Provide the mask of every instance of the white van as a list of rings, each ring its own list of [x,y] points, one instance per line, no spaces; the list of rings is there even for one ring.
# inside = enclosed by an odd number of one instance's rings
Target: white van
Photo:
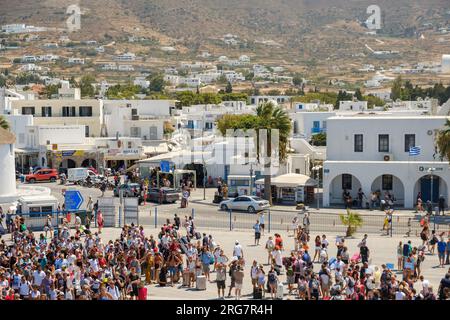
[[[96,173],[91,170],[87,168],[71,168],[69,169],[68,170],[68,174],[67,178],[68,182],[73,183],[80,181],[82,181],[85,179],[90,175],[92,179],[93,178],[97,177]]]

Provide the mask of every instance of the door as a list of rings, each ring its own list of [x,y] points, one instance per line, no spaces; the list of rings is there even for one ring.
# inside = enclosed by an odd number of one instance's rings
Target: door
[[[437,204],[439,197],[439,180],[440,178],[436,176],[433,176],[433,185],[431,189],[431,185],[431,176],[427,176],[422,178],[421,179],[421,185],[422,201],[425,202],[429,200],[431,200],[431,190],[432,188],[433,190],[433,202]]]

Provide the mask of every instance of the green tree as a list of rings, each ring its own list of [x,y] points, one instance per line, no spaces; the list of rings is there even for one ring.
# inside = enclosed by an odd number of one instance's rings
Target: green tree
[[[6,118],[2,115],[0,115],[0,127],[6,130],[9,130],[10,126],[9,123]]]
[[[301,87],[303,83],[303,78],[299,73],[295,73],[293,77],[293,84],[298,87]]]
[[[231,82],[228,82],[226,87],[225,89],[225,93],[231,93],[233,92],[233,88]]]
[[[92,75],[89,74],[82,76],[79,86],[80,86],[81,96],[84,97],[94,97],[96,93],[96,89],[93,85],[95,84],[96,80],[94,76]]]
[[[323,133],[318,133],[311,136],[311,144],[314,146],[326,146],[326,133],[325,133],[321,132]]]
[[[164,76],[161,74],[155,74],[148,79],[150,82],[149,90],[153,92],[163,92],[166,84],[164,80]]]
[[[402,89],[403,81],[401,77],[402,76],[398,76],[393,82],[391,89],[391,99],[395,101],[398,99],[401,99],[402,93]]]
[[[354,97],[359,101],[363,101],[364,99],[362,94],[360,88],[357,88],[355,91]]]
[[[347,208],[347,214],[345,215],[339,215],[341,221],[344,226],[347,226],[346,235],[348,237],[352,236],[356,231],[357,229],[363,225],[363,220],[361,216],[356,212],[351,211]]]
[[[223,136],[228,128],[235,130],[240,129],[245,130],[254,129],[256,134],[256,153],[258,162],[261,163],[261,158],[264,159],[264,186],[265,193],[264,197],[272,204],[271,187],[271,176],[270,172],[271,164],[272,146],[271,142],[272,130],[278,130],[279,136],[279,157],[280,161],[284,161],[287,156],[287,146],[291,128],[291,121],[286,111],[275,105],[271,102],[267,102],[259,105],[256,111],[256,115],[226,115],[218,121],[217,126]],[[261,130],[265,130],[267,136],[266,138],[267,144],[264,149],[261,148],[259,139],[262,134]]]
[[[43,94],[49,99],[51,99],[52,95],[57,94],[60,87],[59,85],[54,84],[50,84],[45,87]]]

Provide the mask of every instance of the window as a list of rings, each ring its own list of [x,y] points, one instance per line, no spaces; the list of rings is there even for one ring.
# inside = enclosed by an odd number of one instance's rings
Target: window
[[[342,189],[345,190],[345,189],[350,190],[352,189],[352,175],[348,174],[343,174],[342,177]]]
[[[44,106],[41,108],[42,116],[43,117],[51,117],[52,115],[52,108],[49,106]]]
[[[131,149],[132,147],[132,142],[130,141],[129,140],[127,146],[128,144],[128,149]]]
[[[391,175],[383,175],[382,178],[382,190],[392,190],[393,188],[393,176]]]
[[[382,134],[378,136],[378,151],[381,152],[389,152],[389,135],[385,134]]]
[[[414,147],[415,145],[415,134],[405,134],[405,152],[409,152],[411,147]]]
[[[295,173],[298,174],[300,174],[300,169],[295,169]]]
[[[293,133],[296,134],[298,133],[298,125],[297,121],[294,121],[293,124]]]
[[[75,106],[70,107],[68,106],[63,106],[62,109],[62,116],[65,117],[75,117],[76,115],[76,110]]]
[[[354,152],[363,152],[363,135],[361,134],[355,134],[354,137]]]
[[[89,137],[90,131],[89,125],[88,127],[86,124],[85,129],[85,137]]]
[[[140,137],[141,135],[141,128],[137,127],[131,127],[130,129],[130,133],[131,137]]]
[[[34,117],[35,113],[35,107],[22,107],[22,114],[25,115],[33,115]]]
[[[79,116],[82,117],[91,117],[92,115],[92,107],[88,106],[80,106],[79,109]]]
[[[320,121],[313,121],[313,128],[320,128]]]

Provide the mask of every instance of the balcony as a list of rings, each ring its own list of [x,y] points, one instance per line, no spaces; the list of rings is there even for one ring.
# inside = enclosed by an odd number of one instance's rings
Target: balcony
[[[311,134],[326,133],[326,128],[314,127],[312,128],[311,129]]]

